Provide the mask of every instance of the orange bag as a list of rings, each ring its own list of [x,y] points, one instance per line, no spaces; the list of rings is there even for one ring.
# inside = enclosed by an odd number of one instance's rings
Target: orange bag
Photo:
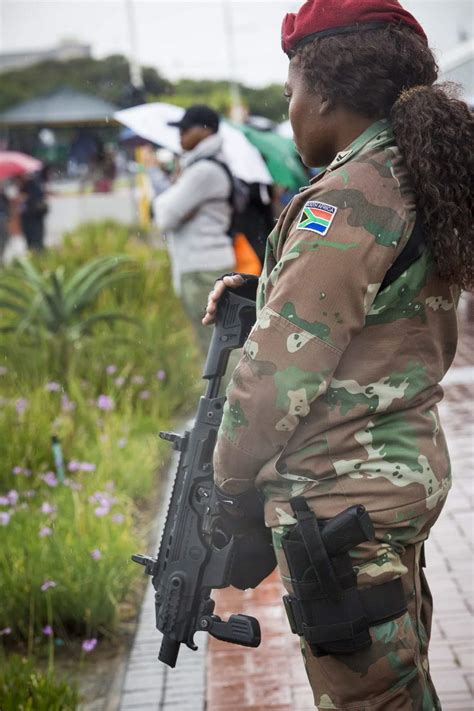
[[[233,238],[233,243],[236,263],[234,271],[246,274],[252,274],[256,276],[260,276],[262,269],[262,264],[258,256],[245,235],[242,233],[236,233]]]

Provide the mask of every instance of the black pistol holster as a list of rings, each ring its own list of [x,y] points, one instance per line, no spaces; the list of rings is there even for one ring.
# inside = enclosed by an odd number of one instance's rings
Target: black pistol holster
[[[365,589],[357,589],[356,576],[348,551],[363,542],[374,539],[373,527],[369,515],[363,506],[352,506],[331,519],[319,522],[303,497],[296,497],[290,501],[298,523],[282,538],[282,544],[290,572],[293,594],[284,596],[283,600],[292,632],[297,634],[306,640],[315,656],[346,654],[367,648],[372,644],[369,627],[397,618],[407,610],[401,579]]]

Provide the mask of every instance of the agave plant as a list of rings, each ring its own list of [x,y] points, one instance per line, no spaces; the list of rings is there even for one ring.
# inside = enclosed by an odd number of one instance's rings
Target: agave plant
[[[69,277],[62,266],[49,273],[40,273],[28,259],[18,260],[12,269],[4,271],[0,277],[0,312],[8,313],[12,316],[8,322],[0,325],[0,333],[14,332],[19,336],[29,336],[33,343],[45,335],[53,341],[57,349],[61,368],[68,370],[70,350],[83,338],[90,335],[98,324],[103,323],[111,325],[118,321],[126,321],[138,325],[138,321],[122,313],[107,311],[93,312],[93,308],[101,294],[108,288],[115,287],[118,283],[135,275],[132,259],[124,255],[97,258],[85,264]]]

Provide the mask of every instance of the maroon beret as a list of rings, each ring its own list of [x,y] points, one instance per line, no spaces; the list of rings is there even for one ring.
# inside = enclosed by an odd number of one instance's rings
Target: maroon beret
[[[290,55],[302,44],[314,38],[359,31],[365,29],[385,26],[391,23],[402,23],[407,25],[427,42],[426,36],[422,28],[413,16],[401,6],[397,0],[307,0],[297,13],[290,13],[285,16],[282,26],[282,47],[284,52]]]

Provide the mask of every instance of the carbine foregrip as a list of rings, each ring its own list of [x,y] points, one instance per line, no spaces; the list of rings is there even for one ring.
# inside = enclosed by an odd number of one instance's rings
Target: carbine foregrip
[[[228,289],[222,296],[218,306],[214,330],[203,373],[203,378],[210,381],[223,376],[226,370],[230,351],[242,347],[255,321],[256,315],[255,302],[240,296]]]
[[[180,648],[180,642],[171,639],[164,634],[162,641],[158,657],[159,661],[160,661],[168,665],[169,667],[174,668],[175,667]]]

